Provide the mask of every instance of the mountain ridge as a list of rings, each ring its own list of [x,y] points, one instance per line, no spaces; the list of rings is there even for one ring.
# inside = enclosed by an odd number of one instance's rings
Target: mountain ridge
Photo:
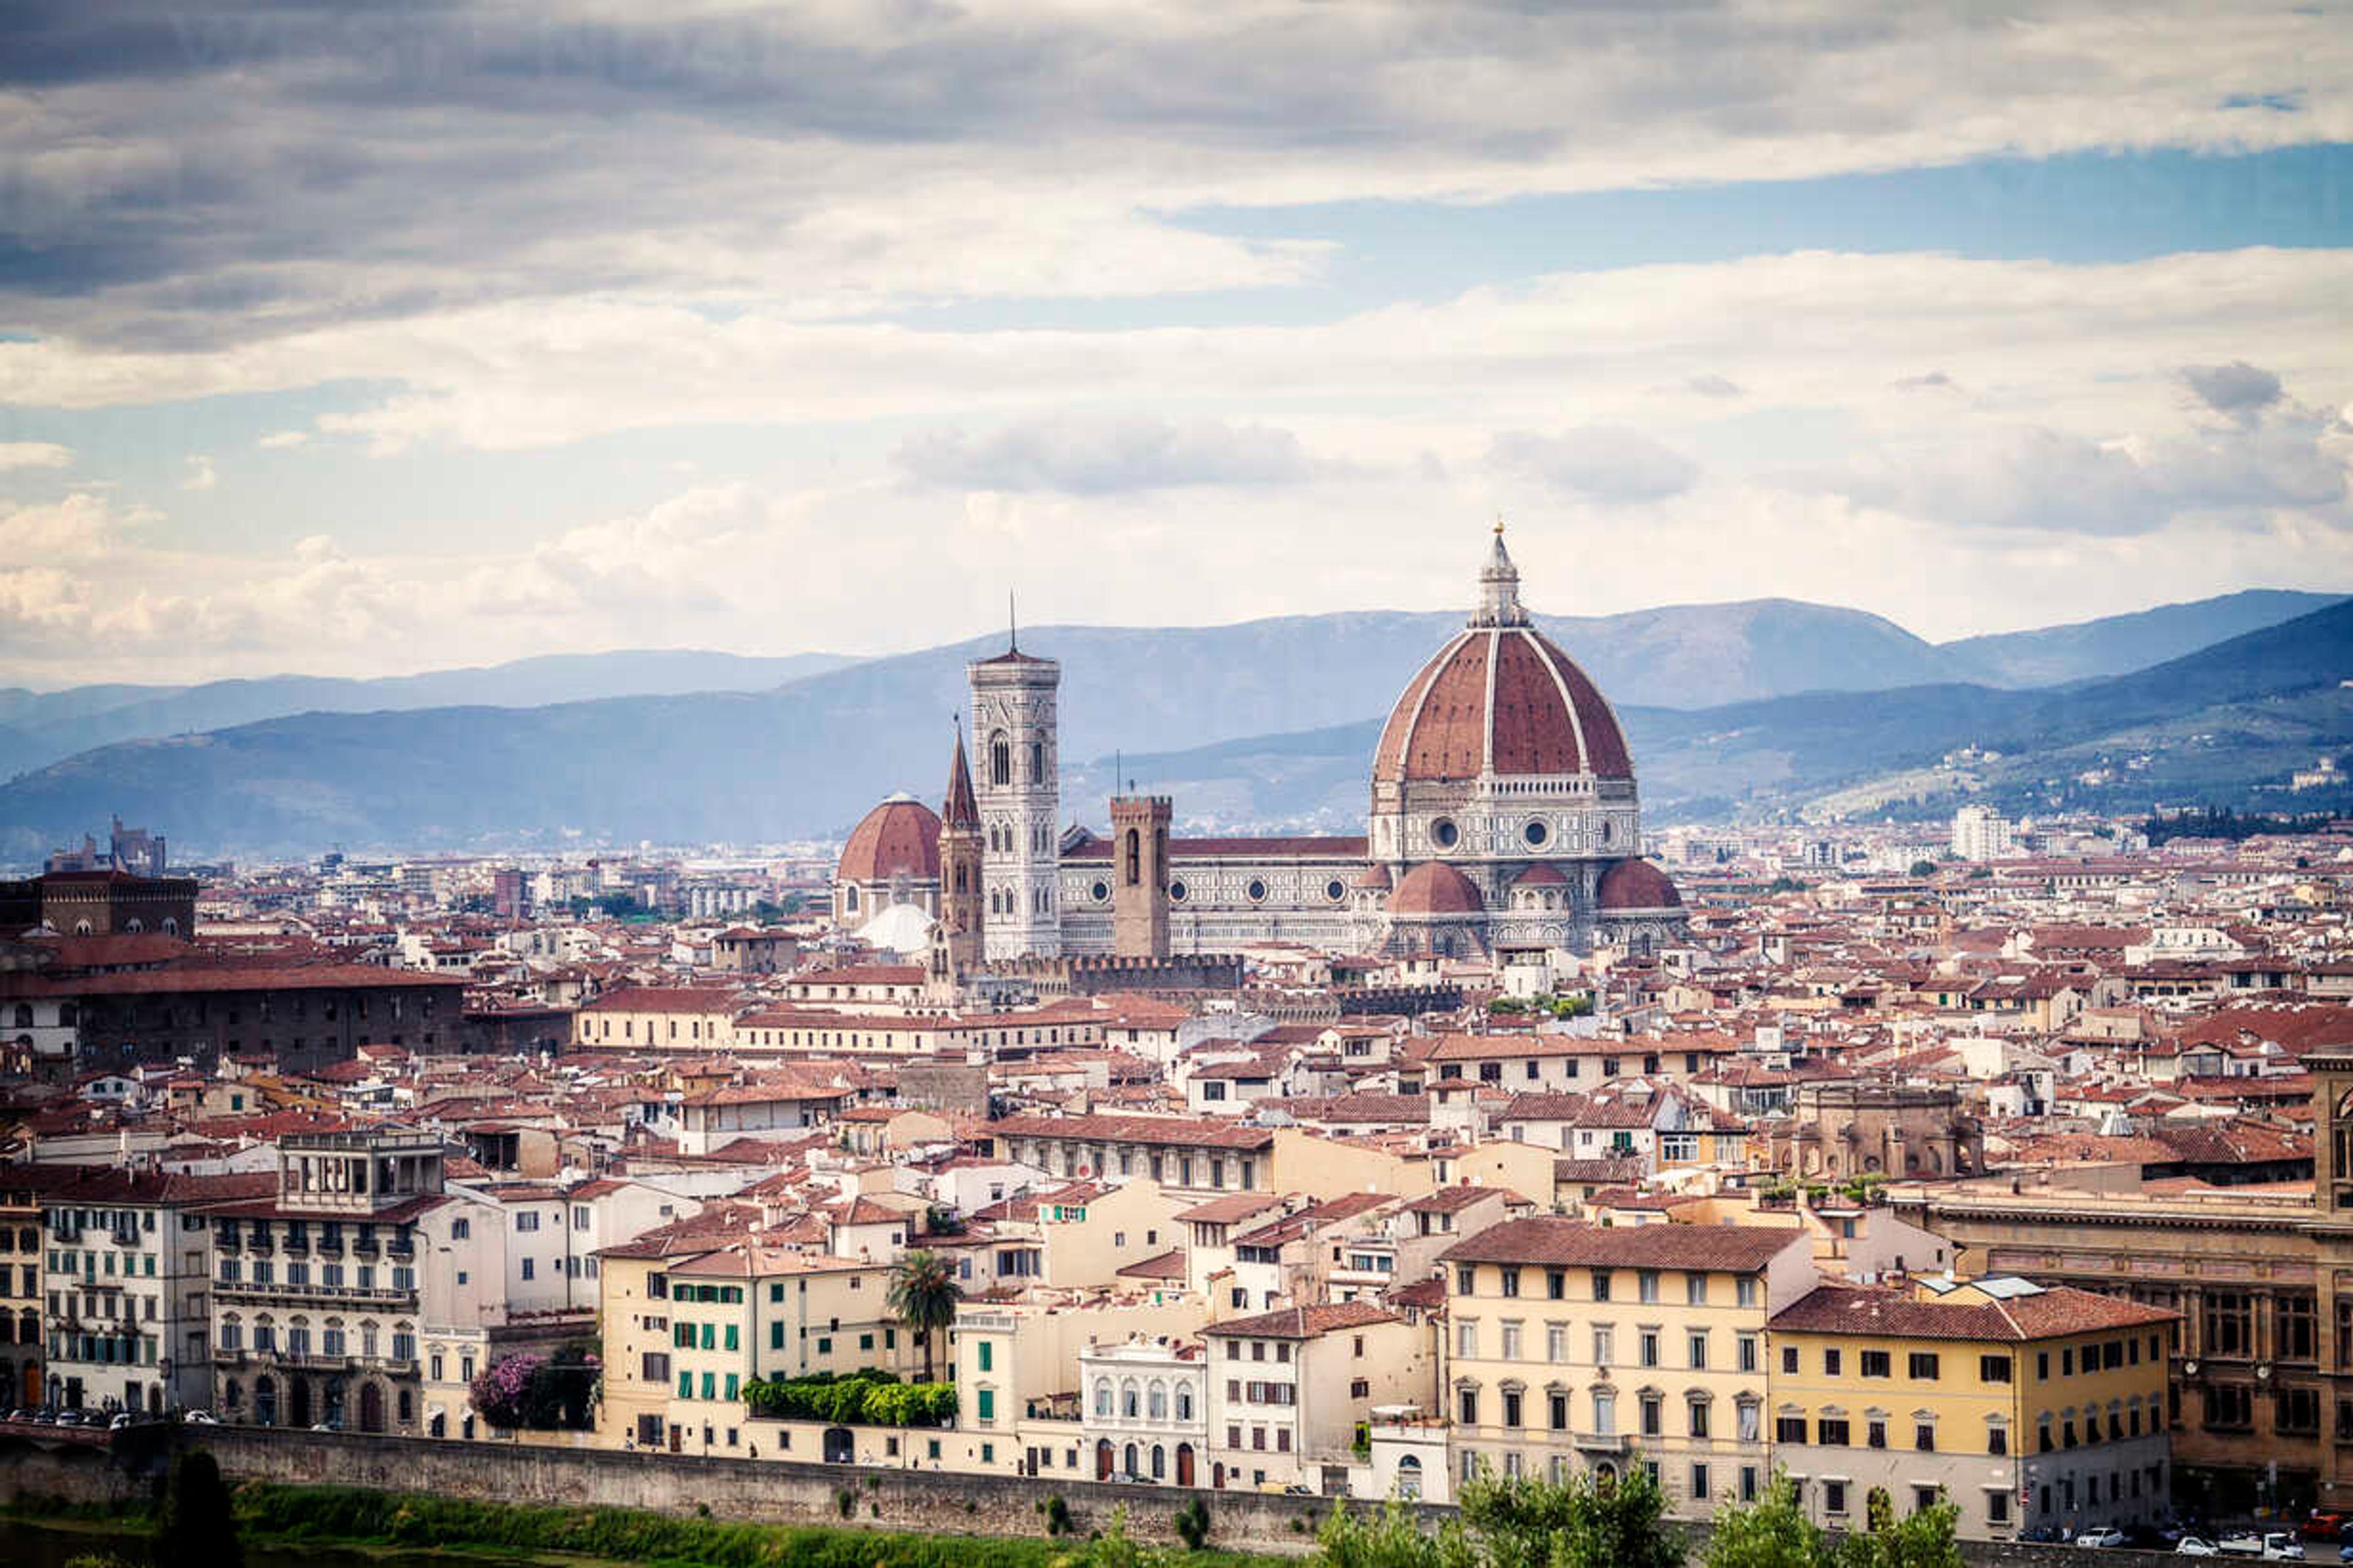
[[[72,754],[0,787],[0,856],[27,860],[117,811],[203,853],[311,851],[332,843],[425,848],[625,841],[773,841],[837,835],[893,789],[930,795],[944,776],[949,717],[963,709],[965,660],[1002,646],[991,637],[807,674],[769,690],[607,698],[517,708],[470,705],[287,715],[189,734],[144,737]],[[1762,808],[1966,741],[2038,733],[2052,744],[2085,739],[2088,704],[2122,702],[2115,718],[2159,720],[2191,699],[2214,704],[2255,698],[2331,612],[2274,626],[2236,683],[2213,656],[2137,687],[2098,683],[2028,694],[1934,679],[1873,692],[1786,689],[1825,672],[1882,679],[1936,667],[1932,647],[1870,613],[1764,599],[1729,607],[1662,608],[1619,617],[1537,617],[1616,700],[1655,804]],[[1027,640],[1064,661],[1064,757],[1168,757],[1228,742],[1257,748],[1244,773],[1191,779],[1179,809],[1229,827],[1300,825],[1345,800],[1344,763],[1360,777],[1368,742],[1350,763],[1284,737],[1351,729],[1335,714],[1378,715],[1461,619],[1443,613],[1355,612],[1168,632],[1037,627]],[[1782,694],[1689,710],[1642,701],[1698,672],[1719,692],[1759,683]],[[1066,769],[1072,803],[1107,792],[1101,761]]]

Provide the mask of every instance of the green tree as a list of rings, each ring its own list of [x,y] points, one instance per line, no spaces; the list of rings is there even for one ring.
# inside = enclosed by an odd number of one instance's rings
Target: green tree
[[[1483,1472],[1462,1488],[1459,1500],[1461,1518],[1476,1546],[1476,1562],[1485,1568],[1682,1568],[1685,1552],[1681,1533],[1663,1522],[1664,1499],[1647,1471],[1636,1466],[1627,1476],[1612,1480],[1577,1473],[1558,1483],[1526,1477],[1496,1479]]]
[[[1704,1568],[1833,1568],[1833,1557],[1823,1532],[1806,1517],[1795,1487],[1786,1475],[1777,1471],[1763,1496],[1751,1505],[1728,1505],[1717,1512],[1710,1537],[1701,1555]]]
[[[1873,1488],[1866,1500],[1867,1530],[1844,1538],[1836,1552],[1836,1568],[1961,1568],[1962,1561],[1955,1538],[1958,1509],[1940,1493],[1937,1501],[1898,1520],[1884,1489]]]
[[[1471,1568],[1474,1562],[1467,1538],[1459,1523],[1449,1523],[1440,1534],[1427,1533],[1419,1527],[1409,1506],[1393,1496],[1377,1512],[1336,1506],[1319,1529],[1315,1568]]]
[[[930,1249],[914,1249],[904,1254],[892,1268],[888,1301],[892,1312],[919,1336],[924,1351],[925,1382],[933,1380],[934,1344],[938,1335],[953,1325],[963,1295],[950,1261]]]
[[[1930,859],[1924,858],[1914,861],[1909,869],[1909,875],[1915,878],[1923,878],[1934,876],[1937,869],[1936,862]]]
[[[243,1559],[230,1495],[215,1459],[206,1450],[184,1451],[171,1466],[161,1519],[151,1544],[154,1568],[241,1568]]]

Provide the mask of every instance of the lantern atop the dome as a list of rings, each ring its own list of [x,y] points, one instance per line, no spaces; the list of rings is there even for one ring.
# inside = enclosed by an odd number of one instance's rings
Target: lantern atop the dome
[[[1500,516],[1494,524],[1493,542],[1489,559],[1481,571],[1478,606],[1468,624],[1473,627],[1515,626],[1527,625],[1528,617],[1519,600],[1519,575],[1504,542],[1504,524]]]

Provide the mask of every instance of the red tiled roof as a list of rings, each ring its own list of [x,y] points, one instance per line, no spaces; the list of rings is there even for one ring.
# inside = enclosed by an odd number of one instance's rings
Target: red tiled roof
[[[1750,1272],[1763,1268],[1773,1258],[1792,1246],[1810,1247],[1803,1233],[1794,1228],[1669,1224],[1608,1227],[1551,1216],[1538,1216],[1502,1223],[1450,1247],[1442,1256],[1445,1261],[1619,1268],[1658,1268]]]
[[[1307,1340],[1327,1333],[1400,1320],[1395,1314],[1364,1300],[1289,1308],[1254,1316],[1208,1324],[1201,1331],[1206,1336]]]
[[[2063,1286],[1984,1303],[1921,1300],[1905,1291],[1825,1283],[1774,1315],[1768,1326],[1775,1331],[1887,1335],[1913,1338],[2010,1342],[2169,1323],[2177,1320],[2174,1312]]]

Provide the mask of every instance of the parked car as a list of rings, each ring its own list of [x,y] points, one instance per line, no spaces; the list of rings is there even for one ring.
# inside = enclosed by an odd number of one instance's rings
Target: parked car
[[[2337,1540],[2342,1537],[2349,1515],[2342,1510],[2314,1509],[2302,1525],[2302,1533],[2308,1539]]]
[[[2125,1531],[2112,1525],[2090,1527],[2075,1535],[2073,1544],[2079,1547],[2094,1548],[2118,1547],[2126,1543]]]
[[[118,1431],[140,1424],[142,1416],[127,1410],[116,1414],[108,1423],[108,1430]]]
[[[2235,1532],[2222,1537],[2216,1543],[2221,1553],[2262,1558],[2267,1561],[2301,1561],[2305,1555],[2302,1542],[2295,1535],[2284,1531],[2258,1532],[2248,1531]]]
[[[29,1424],[34,1420],[33,1411],[26,1408],[16,1408],[8,1412],[6,1418],[10,1423]]]
[[[61,1427],[79,1427],[92,1423],[95,1419],[80,1409],[68,1409],[57,1413],[53,1423]]]
[[[2210,1556],[2218,1554],[2219,1548],[2211,1542],[2195,1535],[2182,1535],[2174,1548],[2175,1554],[2197,1556]]]
[[[219,1419],[206,1409],[193,1409],[182,1413],[181,1419],[185,1425],[216,1426],[220,1425]]]

